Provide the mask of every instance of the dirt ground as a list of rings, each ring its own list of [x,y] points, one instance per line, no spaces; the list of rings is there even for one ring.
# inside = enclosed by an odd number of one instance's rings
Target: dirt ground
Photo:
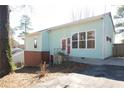
[[[54,79],[41,83],[36,83],[38,84],[31,86],[34,88],[124,88],[124,82],[122,81],[113,80],[102,77],[95,77],[81,74],[75,73],[68,73],[70,74],[66,74],[62,76],[58,76]]]
[[[25,67],[16,71],[15,73],[12,73],[1,78],[0,79],[0,87],[9,88],[124,88],[124,67],[122,66],[110,66],[104,65],[100,66],[96,65],[88,65],[80,63],[72,62],[67,62],[60,65],[55,65],[53,66],[48,68],[46,76],[41,78],[38,78],[38,74],[40,70],[40,68],[38,67]]]
[[[1,78],[0,79],[0,87],[9,88],[24,88],[31,87],[39,82],[41,83],[55,79],[58,76],[64,76],[66,74],[77,71],[80,69],[81,69],[87,66],[87,65],[82,64],[78,63],[63,63],[65,64],[58,65],[52,66],[54,67],[49,67],[47,72],[46,76],[39,79],[37,76],[38,76],[38,71],[39,73],[40,69],[39,67],[25,67],[16,71],[14,72],[16,73],[10,73],[10,74],[5,76]]]
[[[60,76],[58,75],[55,79],[48,81],[47,81],[43,83],[38,83],[35,85],[31,87],[42,88],[124,88],[124,67],[122,66],[112,66],[104,65],[100,66],[96,65],[91,65],[84,68],[80,69],[76,72],[65,74],[62,75],[64,76]]]

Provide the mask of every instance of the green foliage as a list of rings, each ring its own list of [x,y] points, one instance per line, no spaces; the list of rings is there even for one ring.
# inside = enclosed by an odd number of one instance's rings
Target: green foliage
[[[16,66],[15,65],[12,61],[12,56],[11,52],[12,54],[11,49],[9,44],[9,40],[6,44],[6,48],[7,46],[6,51],[7,57],[9,61],[9,63],[11,67],[11,71],[12,71],[16,70]]]
[[[22,32],[17,36],[20,37],[23,39],[26,38],[24,37],[30,33],[26,32],[22,31],[24,32]]]
[[[114,19],[116,19],[120,18],[117,14],[116,16],[115,14]]]
[[[118,22],[120,23],[115,24],[115,27],[124,27],[124,22],[122,23]]]
[[[117,9],[117,14],[113,17],[116,19],[120,18],[124,18],[124,5],[123,5]]]
[[[65,53],[61,51],[60,51],[56,53],[58,54],[56,55],[65,56]]]
[[[121,17],[122,19],[124,16],[124,5],[122,5],[122,6],[118,8],[117,13],[117,15]]]
[[[27,30],[31,30],[33,29],[29,26],[31,26],[30,17],[26,15],[22,15],[20,22],[20,23],[19,29],[21,30],[25,30],[26,33]]]
[[[23,31],[19,34],[19,38],[20,36],[23,40],[24,39],[26,34],[27,34],[29,30],[32,30],[31,25],[30,17],[27,15],[26,14],[22,15],[22,17],[20,19],[20,24],[17,26],[11,29],[14,31],[14,32],[18,30],[22,30]],[[30,5],[16,5],[12,6],[14,5],[10,6],[12,5],[8,6],[10,7],[11,12],[17,11],[21,11],[19,12],[24,11],[25,11],[25,10],[32,13],[32,11],[33,7]]]
[[[117,13],[114,17],[114,19],[120,19],[124,18],[124,5],[123,5],[117,9]],[[122,21],[123,22],[119,22],[115,24],[116,29],[117,28],[122,27],[124,27],[124,22]],[[124,32],[124,30],[120,29],[119,32],[119,33]]]
[[[10,62],[11,67],[11,71],[15,71],[17,69],[16,65],[12,62]]]
[[[122,43],[124,43],[124,39],[123,38]]]
[[[21,17],[19,26],[15,27],[14,30],[21,30],[23,31],[19,34],[19,38],[20,37],[24,38],[25,36],[26,35],[27,35],[29,30],[33,30],[33,28],[31,28],[31,24],[30,17],[26,15],[22,15],[22,17]]]

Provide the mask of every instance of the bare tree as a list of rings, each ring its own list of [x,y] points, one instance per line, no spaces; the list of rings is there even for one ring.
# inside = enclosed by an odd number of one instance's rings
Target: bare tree
[[[82,9],[75,11],[73,9],[72,14],[72,20],[74,21],[82,19]]]
[[[12,12],[19,11],[23,11],[27,10],[32,13],[33,11],[33,7],[30,5],[15,5],[13,6],[9,6]]]
[[[83,13],[84,18],[86,18],[90,16],[90,8],[88,7],[87,6]]]
[[[92,16],[94,16],[94,10],[92,10],[88,7],[87,7],[84,9],[81,8],[75,11],[73,9],[72,14],[72,20],[74,21],[78,20]]]

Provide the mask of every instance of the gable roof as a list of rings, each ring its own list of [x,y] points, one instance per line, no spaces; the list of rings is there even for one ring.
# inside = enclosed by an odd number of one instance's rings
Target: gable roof
[[[56,26],[45,29],[40,31],[29,34],[28,36],[32,36],[30,35],[33,34],[38,33],[44,31],[49,31],[62,28],[65,27],[67,27],[73,25],[85,23],[90,22],[101,19],[104,19],[102,18],[106,15],[110,16],[110,18],[114,29],[114,25],[112,19],[111,12],[109,12],[101,15],[99,15],[90,17],[83,19],[78,20],[68,23]],[[114,30],[114,32],[115,32],[115,31]]]

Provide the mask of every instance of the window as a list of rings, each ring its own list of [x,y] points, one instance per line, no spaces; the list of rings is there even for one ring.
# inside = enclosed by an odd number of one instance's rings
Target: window
[[[78,48],[78,33],[77,33],[73,35],[72,38],[72,48]]]
[[[72,40],[78,40],[78,33],[77,33],[72,36]]]
[[[67,53],[70,54],[70,38],[67,38]]]
[[[87,48],[95,48],[95,32],[94,31],[91,31],[87,32]]]
[[[79,48],[85,48],[86,46],[86,33],[85,32],[81,32],[80,34],[79,32]]]
[[[37,48],[37,41],[35,37],[34,42],[34,48]]]
[[[66,50],[66,39],[63,39],[62,42],[62,50]]]
[[[111,43],[112,42],[110,37],[107,36],[106,38],[106,42],[107,41]]]
[[[95,31],[90,31],[86,32],[81,32],[77,33],[72,36],[72,48],[91,48],[95,48]],[[79,44],[79,47],[78,46]]]

